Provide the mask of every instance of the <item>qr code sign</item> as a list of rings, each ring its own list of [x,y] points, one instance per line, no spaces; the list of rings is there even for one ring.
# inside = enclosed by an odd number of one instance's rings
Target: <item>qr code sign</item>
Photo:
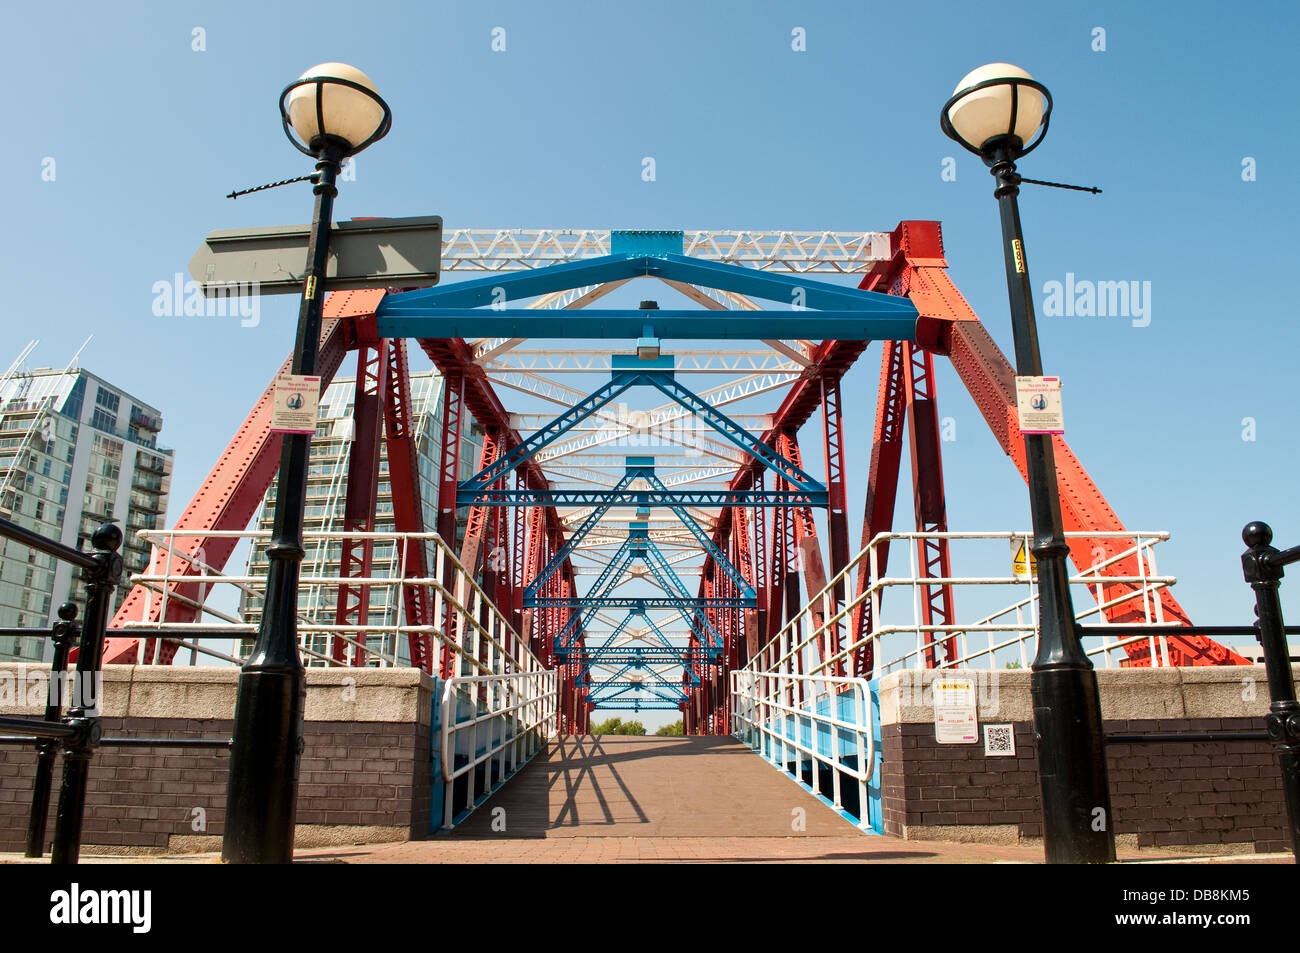
[[[986,756],[1015,756],[1014,725],[983,725],[984,735],[984,751]]]

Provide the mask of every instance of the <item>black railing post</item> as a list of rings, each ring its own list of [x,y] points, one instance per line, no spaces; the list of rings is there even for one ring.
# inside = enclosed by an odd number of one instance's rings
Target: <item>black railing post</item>
[[[123,534],[119,526],[109,523],[100,526],[92,536],[94,566],[87,569],[87,608],[79,646],[76,670],[73,678],[71,705],[63,722],[78,731],[64,746],[64,767],[58,805],[51,860],[55,864],[77,863],[85,805],[89,763],[101,735],[99,716],[102,654],[111,601],[122,570],[122,560],[117,551],[122,544]]]
[[[42,857],[46,828],[54,762],[59,746],[57,741],[47,739],[37,741],[38,756],[27,835],[25,855],[30,858]],[[69,650],[81,631],[76,623],[77,607],[69,601],[58,608],[59,621],[52,626],[53,658],[50,671],[45,718],[46,722],[55,722],[60,719]]]
[[[1284,566],[1300,557],[1296,549],[1282,553],[1270,545],[1273,537],[1271,528],[1263,521],[1255,521],[1243,528],[1242,539],[1249,548],[1242,556],[1244,576],[1256,594],[1257,636],[1263,650],[1271,701],[1266,723],[1267,731],[1276,751],[1282,775],[1283,792],[1287,808],[1292,851],[1300,861],[1300,702],[1297,702],[1279,594]]]

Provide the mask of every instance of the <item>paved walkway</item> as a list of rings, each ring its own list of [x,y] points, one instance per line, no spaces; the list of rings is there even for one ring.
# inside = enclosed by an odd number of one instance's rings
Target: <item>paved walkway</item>
[[[911,841],[863,833],[749,749],[730,737],[587,736],[562,739],[549,746],[450,834],[407,843],[298,851],[300,861],[366,863],[599,863],[644,862],[1042,863],[1041,847]]]
[[[579,736],[559,739],[527,765],[493,797],[456,828],[453,839],[643,837],[787,837],[798,832],[814,836],[861,837],[856,827],[731,737]]]
[[[555,741],[452,833],[420,841],[297,850],[296,860],[311,863],[612,863],[629,862],[1042,863],[1042,847],[915,841],[865,834],[743,745],[729,737],[667,737],[585,736]],[[1158,862],[1293,863],[1290,855],[1205,857],[1120,850],[1120,861]],[[83,854],[83,863],[219,863],[218,854],[121,857]],[[0,863],[25,862],[17,855],[0,853]]]

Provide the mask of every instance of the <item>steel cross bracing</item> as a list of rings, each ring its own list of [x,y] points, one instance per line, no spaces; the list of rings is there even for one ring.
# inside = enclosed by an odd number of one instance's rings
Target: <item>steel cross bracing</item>
[[[803,505],[826,506],[826,488],[790,460],[756,438],[735,421],[680,384],[673,378],[671,357],[647,361],[634,358],[616,358],[610,380],[533,433],[520,444],[462,484],[457,501],[464,505],[512,505],[518,502],[565,504],[616,502],[663,506],[676,502],[703,505],[789,505],[796,502]],[[669,491],[660,484],[655,491],[636,490],[600,491],[554,489],[546,499],[534,491],[506,491],[490,489],[499,478],[556,441],[582,421],[633,386],[653,386],[705,422],[763,466],[777,474],[791,489],[771,494],[749,493],[741,497],[723,492],[705,490]]]
[[[362,351],[359,420],[375,423],[374,396],[380,392],[398,528],[418,528],[421,480],[414,447],[425,438],[405,423],[409,386],[404,337],[413,337],[442,374],[443,389],[431,453],[438,534],[457,541],[523,643],[561,672],[560,730],[583,731],[595,706],[680,710],[688,732],[729,731],[727,674],[754,656],[820,583],[846,565],[849,551],[846,471],[868,475],[864,538],[891,529],[904,440],[910,443],[917,528],[946,526],[932,358],[948,358],[1022,478],[1026,467],[1015,414],[1014,371],[951,282],[937,222],[904,222],[893,232],[546,229],[448,229],[442,269],[479,276],[412,292],[357,291],[329,295],[319,352],[323,388],[349,351]],[[280,438],[269,430],[269,387],[174,527],[187,535],[168,556],[156,552],[149,573],[171,572],[164,600],[133,588],[113,624],[184,623],[198,618],[208,587],[185,577],[224,565],[235,543],[203,533],[243,529],[274,477]],[[1102,575],[1133,577],[1138,567],[1114,539],[1086,535],[1124,527],[1062,438],[1055,442],[1063,516],[1076,566],[1090,565],[1098,549],[1115,560]],[[846,445],[841,383],[873,338],[885,351],[870,472],[863,449]],[[435,618],[430,590],[411,585],[398,617],[420,625],[410,644],[413,663],[436,674],[448,662],[446,620]],[[370,431],[349,460],[349,527],[369,526],[370,482],[387,478],[372,466]],[[1184,664],[1238,663],[1240,657],[1202,636],[1170,637],[1170,657]],[[638,287],[671,288],[691,308],[615,309],[606,305]],[[800,430],[820,411],[825,477],[799,465]],[[494,452],[464,483],[459,440],[476,423]],[[879,624],[865,599],[845,626],[817,648],[824,653]],[[662,392],[670,402],[649,411],[615,412],[609,403],[635,387]],[[126,632],[109,639],[105,662],[135,662],[152,642]],[[923,609],[935,623],[955,617],[944,586],[920,584]],[[339,604],[348,618],[365,619],[365,582],[354,581]],[[365,580],[366,544],[349,545],[344,578]],[[926,578],[945,577],[946,552],[939,542],[924,557]],[[1167,620],[1188,621],[1167,587],[1153,596]],[[845,674],[872,674],[869,641]],[[427,579],[422,553],[411,550],[404,574]],[[1133,585],[1103,582],[1103,603],[1117,602]],[[1113,622],[1136,621],[1132,601],[1103,613]],[[676,342],[670,368],[651,359],[669,338]],[[1149,664],[1144,643],[1128,648],[1131,664]],[[654,463],[629,477],[629,458],[642,454]],[[839,605],[860,593],[843,584],[830,595]],[[925,661],[942,665],[950,647],[941,642]],[[365,664],[366,651],[344,651],[342,663]],[[174,644],[158,641],[160,662],[172,661]],[[812,509],[826,509],[825,531],[811,519]],[[850,274],[858,286],[832,282]],[[546,403],[560,415],[541,418]]]
[[[676,573],[642,529],[634,528],[586,595],[580,598],[564,597],[525,596],[525,607],[578,609],[566,620],[555,639],[560,647],[570,647],[576,635],[583,631],[587,618],[601,606],[630,608],[637,614],[644,615],[647,608],[676,608],[689,620],[692,633],[714,649],[720,647],[723,641],[715,626],[702,610],[709,607],[692,598]],[[609,594],[614,587],[613,580],[635,559],[643,560],[665,594],[661,597],[615,598]]]
[[[758,269],[804,273],[859,274],[873,263],[890,257],[889,233],[875,232],[795,230],[714,230],[686,229],[678,232],[683,253],[702,259],[732,263]],[[611,254],[619,230],[576,228],[447,228],[443,235],[442,270],[498,272],[539,268]]]

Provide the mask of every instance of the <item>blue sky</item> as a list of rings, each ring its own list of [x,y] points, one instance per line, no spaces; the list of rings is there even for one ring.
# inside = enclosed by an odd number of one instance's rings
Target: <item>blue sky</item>
[[[244,329],[237,320],[154,317],[151,286],[184,269],[203,236],[215,228],[305,222],[311,205],[305,185],[229,201],[228,191],[311,171],[280,133],[275,101],[284,85],[314,63],[340,59],[366,69],[394,109],[393,133],[358,159],[356,181],[343,184],[338,217],[441,214],[449,225],[890,228],[903,218],[942,220],[952,277],[1005,351],[1011,344],[992,179],[938,131],[938,111],[960,77],[982,62],[1017,62],[1052,89],[1056,106],[1047,142],[1021,164],[1024,175],[1103,187],[1101,197],[1028,187],[1021,206],[1035,291],[1071,272],[1079,279],[1151,281],[1151,324],[1135,328],[1127,318],[1039,318],[1046,371],[1063,377],[1067,439],[1129,527],[1173,531],[1161,568],[1180,576],[1176,594],[1198,623],[1250,622],[1250,592],[1240,577],[1240,527],[1252,517],[1270,520],[1284,545],[1300,541],[1291,382],[1300,335],[1288,282],[1300,152],[1292,92],[1297,9],[1293,4],[1049,3],[995,16],[976,3],[299,3],[177,2],[110,7],[98,4],[22,5],[9,11],[1,45],[12,78],[3,93],[10,142],[0,155],[8,215],[0,266],[7,290],[0,354],[5,365],[32,336],[43,339],[34,359],[60,367],[93,331],[82,364],[164,410],[164,441],[178,450],[172,516],[180,511],[292,343],[293,299],[264,300],[261,325]],[[955,419],[958,439],[944,445],[950,525],[969,530],[1027,526],[1027,494],[950,368],[939,368],[940,415]],[[858,525],[869,451],[879,349],[874,345],[849,379],[852,521]],[[657,181],[641,181],[642,157],[656,158]],[[957,181],[940,178],[944,157],[956,156]],[[491,50],[493,27],[505,28],[506,52]],[[1243,158],[1256,159],[1257,180],[1242,181]],[[793,28],[806,30],[806,51],[791,50]],[[1094,51],[1093,28],[1105,29],[1106,51]],[[1256,440],[1243,440],[1243,418],[1254,418]],[[55,181],[42,180],[44,159],[55,159]],[[203,29],[206,49],[192,50],[193,29]],[[898,522],[910,520],[905,490]]]

